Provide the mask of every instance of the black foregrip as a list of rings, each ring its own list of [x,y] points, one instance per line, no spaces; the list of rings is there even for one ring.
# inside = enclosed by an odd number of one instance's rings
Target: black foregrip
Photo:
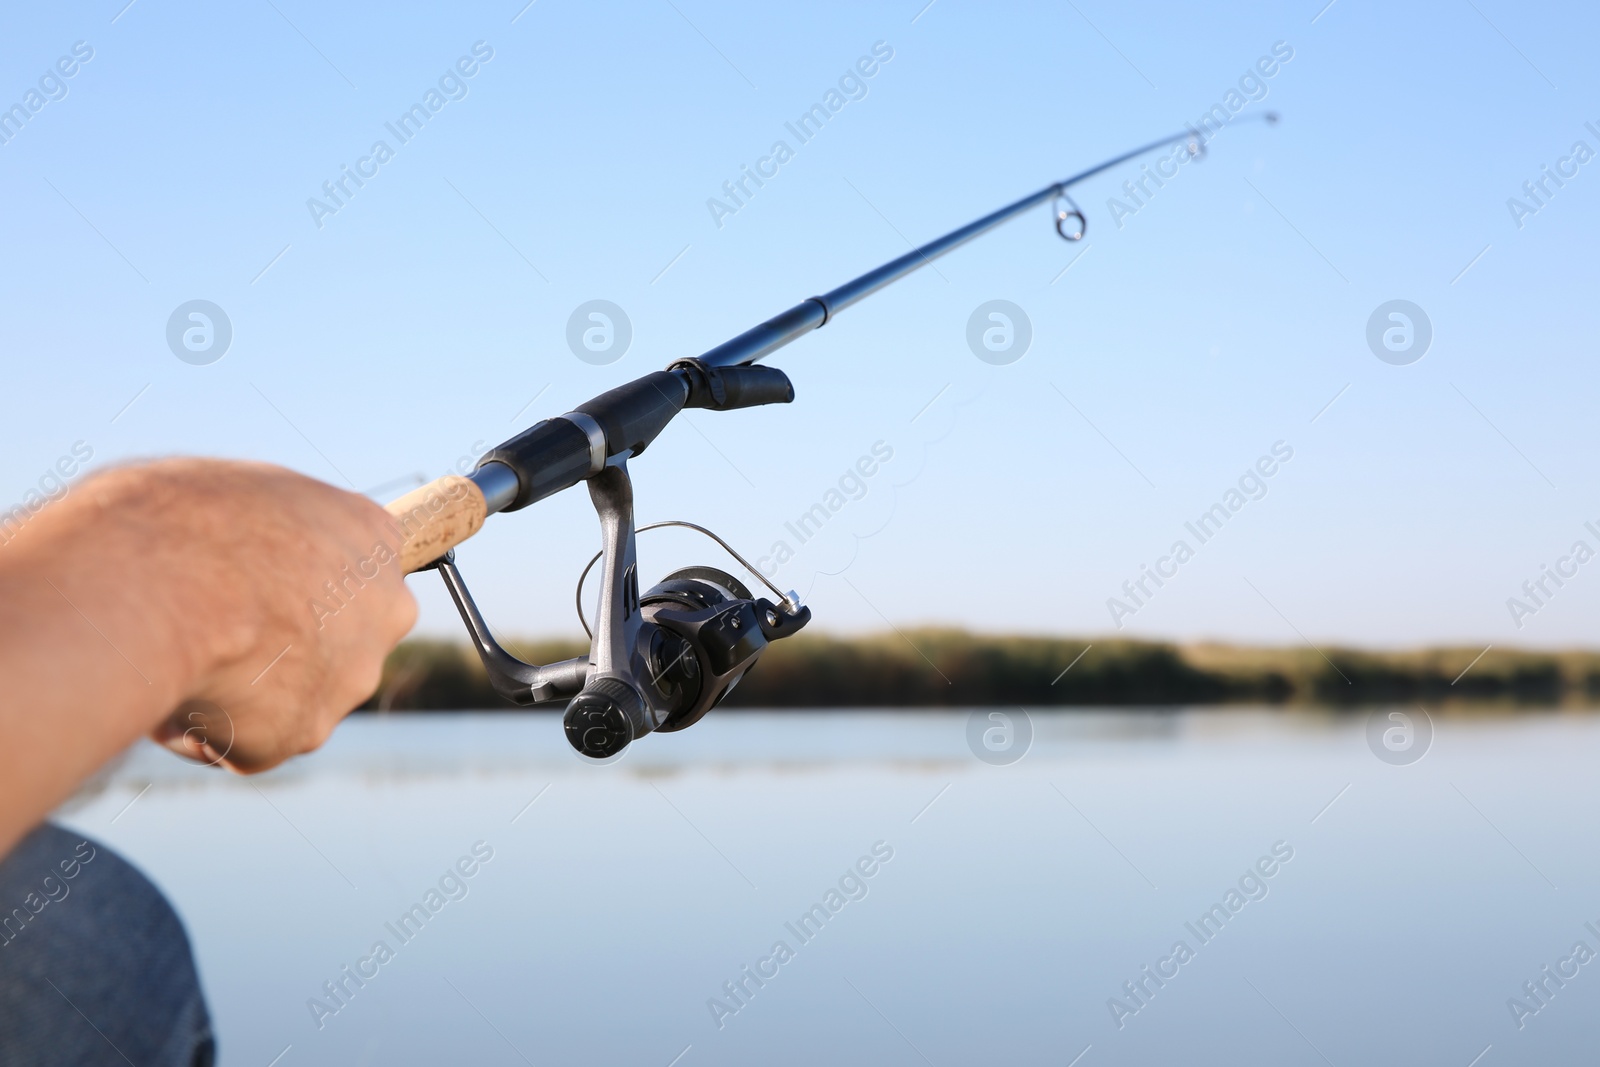
[[[723,410],[792,402],[795,395],[793,385],[783,371],[775,367],[751,365],[724,368],[719,371],[727,398],[722,406]]]
[[[681,362],[668,371],[654,372],[595,397],[575,409],[593,418],[605,433],[608,459],[625,451],[640,454],[686,405],[724,410],[793,401],[794,391],[788,378],[780,369],[762,366],[741,366],[713,369],[693,360]],[[505,511],[521,509],[580,482],[590,474],[591,456],[589,436],[571,420],[556,418],[539,423],[487,452],[478,463],[500,462],[516,472],[520,489]]]
[[[605,432],[609,455],[615,455],[627,449],[638,455],[684,407],[689,388],[681,375],[659,370],[609,391],[579,406],[577,410],[593,417]]]
[[[786,374],[776,367],[751,365],[712,367],[699,360],[680,360],[672,366],[689,381],[689,398],[684,406],[717,410],[728,410],[777,403],[790,403],[794,398],[794,389]]]
[[[590,447],[587,434],[572,422],[560,418],[543,421],[504,442],[483,456],[478,465],[493,461],[503,463],[516,472],[519,482],[519,491],[514,501],[503,510],[510,511],[522,508],[578,483],[588,474],[590,466]]]

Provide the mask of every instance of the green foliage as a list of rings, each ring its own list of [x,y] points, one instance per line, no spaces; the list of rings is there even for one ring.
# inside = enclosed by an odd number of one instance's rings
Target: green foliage
[[[773,645],[729,698],[725,707],[830,708],[973,706],[1148,706],[1239,703],[1336,707],[1391,703],[1490,703],[1514,706],[1584,706],[1600,702],[1600,653],[1578,651],[1545,653],[1493,648],[1474,663],[1480,648],[1441,648],[1388,652],[1335,648],[1186,645],[1139,641],[971,634],[960,630],[929,629],[854,637],[807,633]],[[379,692],[366,707],[378,710],[510,708],[492,689],[471,647],[451,641],[417,640],[403,643],[388,660]],[[586,644],[574,640],[515,643],[512,651],[531,662],[548,662],[584,653]]]

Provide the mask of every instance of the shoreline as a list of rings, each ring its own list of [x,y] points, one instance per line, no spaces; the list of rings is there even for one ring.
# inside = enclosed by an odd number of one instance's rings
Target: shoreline
[[[1158,709],[1251,706],[1284,709],[1352,709],[1401,704],[1497,708],[1502,710],[1600,708],[1600,650],[1533,651],[1511,648],[1436,647],[1397,651],[1141,641],[1118,638],[984,635],[946,629],[925,629],[850,637],[807,633],[772,646],[721,707],[726,710],[949,708],[989,707]],[[387,661],[380,690],[361,710],[403,712],[427,710],[518,710],[493,692],[471,646],[453,640],[421,639],[404,642]],[[548,640],[505,642],[511,651],[534,663],[583,654],[584,641]]]

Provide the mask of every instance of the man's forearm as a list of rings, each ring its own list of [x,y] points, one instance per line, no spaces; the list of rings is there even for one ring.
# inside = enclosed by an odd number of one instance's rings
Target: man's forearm
[[[153,728],[176,706],[191,683],[198,649],[182,649],[180,587],[160,574],[160,554],[145,554],[152,531],[117,500],[132,487],[91,481],[39,514],[17,538],[0,549],[0,677],[5,685],[0,721],[0,855],[108,759]]]

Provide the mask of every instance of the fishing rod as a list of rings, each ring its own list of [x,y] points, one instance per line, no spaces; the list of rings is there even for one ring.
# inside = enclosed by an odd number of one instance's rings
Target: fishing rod
[[[812,617],[795,592],[782,592],[718,536],[692,523],[673,521],[635,529],[629,460],[640,455],[682,409],[725,411],[793,401],[794,389],[785,372],[756,362],[832,320],[839,312],[1020,214],[1051,200],[1056,233],[1069,242],[1083,239],[1088,221],[1066,190],[1137,156],[1177,144],[1192,159],[1204,158],[1207,135],[1194,126],[1182,133],[1150,142],[1035,192],[913,250],[819,296],[812,297],[709,350],[615,388],[558,417],[541,421],[485,453],[470,476],[447,475],[386,505],[401,540],[399,557],[405,572],[439,570],[497,693],[520,705],[568,701],[563,728],[574,749],[591,759],[612,759],[645,733],[677,731],[695,723],[730,692],[771,642],[797,633]],[[602,548],[579,579],[578,613],[591,639],[589,654],[550,664],[527,664],[497,643],[456,567],[454,548],[477,532],[489,514],[519,510],[585,480],[601,524]],[[711,537],[776,598],[755,597],[744,583],[721,569],[694,566],[675,571],[641,595],[637,576],[636,533],[664,526],[686,527]],[[599,562],[600,605],[592,631],[582,612],[582,581]]]

